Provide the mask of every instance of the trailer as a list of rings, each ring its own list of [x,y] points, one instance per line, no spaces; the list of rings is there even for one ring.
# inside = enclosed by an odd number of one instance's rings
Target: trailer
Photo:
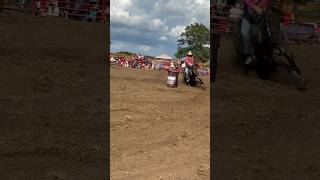
[[[320,37],[320,33],[318,32],[317,31],[317,25],[315,24],[296,22],[291,22],[286,28],[286,32],[288,39],[291,44],[300,44],[315,45],[319,45]]]

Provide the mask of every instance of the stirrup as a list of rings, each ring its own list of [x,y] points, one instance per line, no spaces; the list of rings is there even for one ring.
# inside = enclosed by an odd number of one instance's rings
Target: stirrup
[[[281,49],[281,45],[280,47],[278,43],[276,44],[274,44],[275,49],[275,53],[276,55],[280,55],[284,54],[285,51],[282,47]]]

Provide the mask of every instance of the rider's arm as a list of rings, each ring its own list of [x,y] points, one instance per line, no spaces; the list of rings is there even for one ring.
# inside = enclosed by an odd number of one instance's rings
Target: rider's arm
[[[185,65],[188,66],[189,64],[189,60],[190,62],[189,57],[186,57],[185,61]]]

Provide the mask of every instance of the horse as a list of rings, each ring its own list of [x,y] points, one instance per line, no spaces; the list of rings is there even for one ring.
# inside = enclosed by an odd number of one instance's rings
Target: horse
[[[306,90],[306,84],[304,79],[302,78],[301,71],[296,64],[293,54],[290,48],[284,32],[281,27],[281,16],[279,11],[274,11],[271,7],[267,7],[261,14],[256,14],[253,20],[257,28],[256,33],[252,34],[251,42],[254,49],[255,60],[251,65],[246,67],[248,71],[252,69],[255,69],[257,76],[261,79],[265,80],[270,78],[272,72],[282,71],[286,73],[298,89],[302,90]],[[241,41],[242,41],[240,33],[240,21],[235,27],[234,34],[236,42],[235,43],[239,59],[244,62],[243,48]]]

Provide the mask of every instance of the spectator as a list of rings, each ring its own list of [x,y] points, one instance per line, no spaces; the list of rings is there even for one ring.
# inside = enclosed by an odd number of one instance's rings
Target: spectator
[[[177,65],[179,67],[181,67],[181,62],[182,61],[178,60]]]
[[[41,14],[41,10],[40,12],[41,8],[41,2],[42,1],[38,0],[36,2],[36,16],[40,16]]]
[[[90,7],[89,10],[89,14],[88,14],[86,19],[88,20],[86,21],[95,22],[96,22],[97,12],[97,8],[98,10],[96,2],[94,2],[95,4]]]
[[[283,9],[282,25],[284,25],[286,28],[292,20],[293,20],[294,16],[292,12],[291,13],[288,7],[289,6],[284,6]]]
[[[229,17],[235,19],[240,19],[242,15],[243,11],[241,10],[240,5],[239,3],[236,3],[235,7],[232,7],[229,11],[230,14]]]
[[[110,62],[113,63],[116,61],[114,57],[112,56],[111,55]]]
[[[170,64],[170,68],[173,69],[175,68],[174,62],[171,62]]]
[[[51,0],[49,0],[48,3],[47,15],[50,16],[52,16],[53,12],[53,4]]]
[[[318,25],[317,23],[317,29],[316,27],[315,32],[320,34],[320,22]]]
[[[187,67],[186,66],[185,62],[183,62],[181,66],[183,68]]]

